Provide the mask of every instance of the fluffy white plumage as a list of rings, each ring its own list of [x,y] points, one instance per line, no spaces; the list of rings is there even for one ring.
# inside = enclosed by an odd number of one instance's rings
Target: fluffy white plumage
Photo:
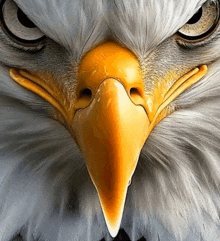
[[[172,69],[183,75],[186,70],[206,63],[209,68],[208,74],[198,83],[178,97],[172,104],[176,111],[159,123],[153,131],[144,146],[131,184],[129,188],[121,226],[129,235],[131,239],[135,241],[144,236],[148,241],[183,240],[220,240],[219,216],[220,154],[219,148],[220,136],[220,92],[219,49],[220,41],[218,28],[212,40],[193,48],[180,48],[175,39],[175,34],[194,14],[206,0],[114,0],[62,0],[14,0],[18,5],[39,28],[48,36],[46,48],[41,52],[34,54],[19,48],[0,29],[0,134],[0,178],[1,182],[0,193],[0,240],[5,241],[11,240],[15,235],[21,233],[25,241],[46,240],[52,241],[87,240],[101,240],[104,236],[106,241],[111,239],[106,226],[96,191],[90,179],[80,152],[67,130],[58,122],[50,118],[51,106],[39,97],[14,83],[9,76],[9,67],[25,68],[30,71],[45,71],[58,76],[57,81],[66,91],[75,87],[77,66],[83,54],[109,38],[125,46],[135,53],[140,61],[146,84],[146,91],[150,90],[155,76],[162,78]]]

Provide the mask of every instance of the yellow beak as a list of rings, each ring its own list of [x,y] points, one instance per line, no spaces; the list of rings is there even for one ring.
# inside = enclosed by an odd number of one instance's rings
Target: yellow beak
[[[79,147],[84,155],[91,178],[97,190],[107,225],[110,232],[111,236],[115,237],[119,229],[123,211],[128,186],[136,167],[140,152],[147,137],[149,126],[149,121],[145,108],[139,104],[144,104],[144,87],[138,62],[135,56],[128,50],[112,42],[107,42],[88,53],[81,62],[79,70],[79,78],[77,92],[82,93],[85,89],[89,89],[93,93],[90,100],[84,96],[79,94],[78,104],[77,108],[84,108],[76,111],[73,123],[73,128]]]
[[[51,80],[46,83],[25,71],[10,70],[11,78],[24,87],[36,93],[49,102],[62,114],[68,125],[73,132],[79,147],[84,155],[90,176],[97,190],[102,208],[109,231],[112,237],[116,236],[120,227],[128,186],[136,167],[142,147],[154,126],[163,118],[170,113],[165,109],[168,104],[185,90],[202,78],[207,73],[207,68],[204,64],[200,69],[196,68],[174,82],[172,86],[168,83],[158,91],[162,94],[155,100],[155,95],[145,96],[144,83],[138,60],[132,52],[113,42],[106,42],[87,53],[80,62],[78,74],[78,80],[76,90],[76,97],[72,108],[65,106],[66,101],[59,98],[58,91],[53,92],[50,87]]]
[[[85,157],[89,172],[95,186],[98,192],[104,215],[111,235],[115,237],[119,229],[122,216],[125,199],[129,181],[132,177],[143,145],[147,137],[149,126],[149,120],[143,107],[134,105],[130,99],[123,86],[117,79],[110,78],[103,81],[99,87],[93,100],[89,107],[77,111],[74,118],[73,127],[80,148]]]

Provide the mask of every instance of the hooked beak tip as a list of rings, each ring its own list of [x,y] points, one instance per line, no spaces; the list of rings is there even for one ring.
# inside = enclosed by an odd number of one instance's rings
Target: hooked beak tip
[[[108,229],[110,234],[114,239],[116,237],[119,231],[119,226],[114,228],[113,228],[109,226],[108,225]]]
[[[123,215],[126,197],[127,195],[127,188],[125,188],[129,185],[122,185],[122,188],[117,189],[118,193],[119,194],[115,194],[111,197],[104,192],[103,192],[99,189],[98,191],[100,202],[103,212],[106,223],[110,234],[113,238],[118,234],[120,227]]]
[[[123,212],[121,212],[121,215],[116,222],[112,223],[114,222],[110,222],[112,221],[110,220],[109,219],[105,214],[105,211],[104,214],[106,222],[110,235],[114,238],[116,237],[119,231],[121,223],[122,215]]]

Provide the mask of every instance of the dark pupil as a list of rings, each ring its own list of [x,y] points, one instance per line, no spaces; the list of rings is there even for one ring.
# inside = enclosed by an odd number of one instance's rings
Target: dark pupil
[[[29,19],[20,8],[18,8],[17,15],[18,19],[22,25],[28,28],[35,28],[36,26],[33,22],[29,20]]]
[[[202,16],[203,11],[201,7],[196,13],[197,14],[193,14],[195,15],[186,23],[189,24],[194,24],[200,20]]]

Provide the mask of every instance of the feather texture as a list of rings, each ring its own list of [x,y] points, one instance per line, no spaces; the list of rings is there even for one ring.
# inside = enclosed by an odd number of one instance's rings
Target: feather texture
[[[9,76],[9,67],[50,72],[60,78],[56,81],[61,85],[65,82],[66,91],[75,86],[77,76],[76,69],[83,55],[103,41],[110,39],[120,43],[133,51],[140,61],[145,80],[146,93],[151,89],[155,78],[163,78],[169,70],[175,71],[181,75],[187,70],[206,63],[209,68],[208,74],[198,83],[175,100],[172,104],[176,111],[156,126],[143,148],[138,165],[129,188],[121,226],[129,235],[132,241],[136,241],[143,236],[149,241],[181,240],[220,240],[219,216],[220,154],[219,148],[220,138],[220,112],[219,29],[210,42],[192,49],[180,48],[174,37],[179,28],[185,24],[205,1],[201,0],[113,0],[62,0],[14,0],[28,16],[48,37],[46,48],[34,54],[21,49],[0,29],[0,156],[0,182],[0,240],[8,241],[20,232],[25,241],[47,240],[56,241],[101,240],[104,236],[106,241],[111,239],[106,226],[96,191],[89,177],[82,155],[68,131],[58,122],[51,118],[52,107],[39,97],[15,84]]]

